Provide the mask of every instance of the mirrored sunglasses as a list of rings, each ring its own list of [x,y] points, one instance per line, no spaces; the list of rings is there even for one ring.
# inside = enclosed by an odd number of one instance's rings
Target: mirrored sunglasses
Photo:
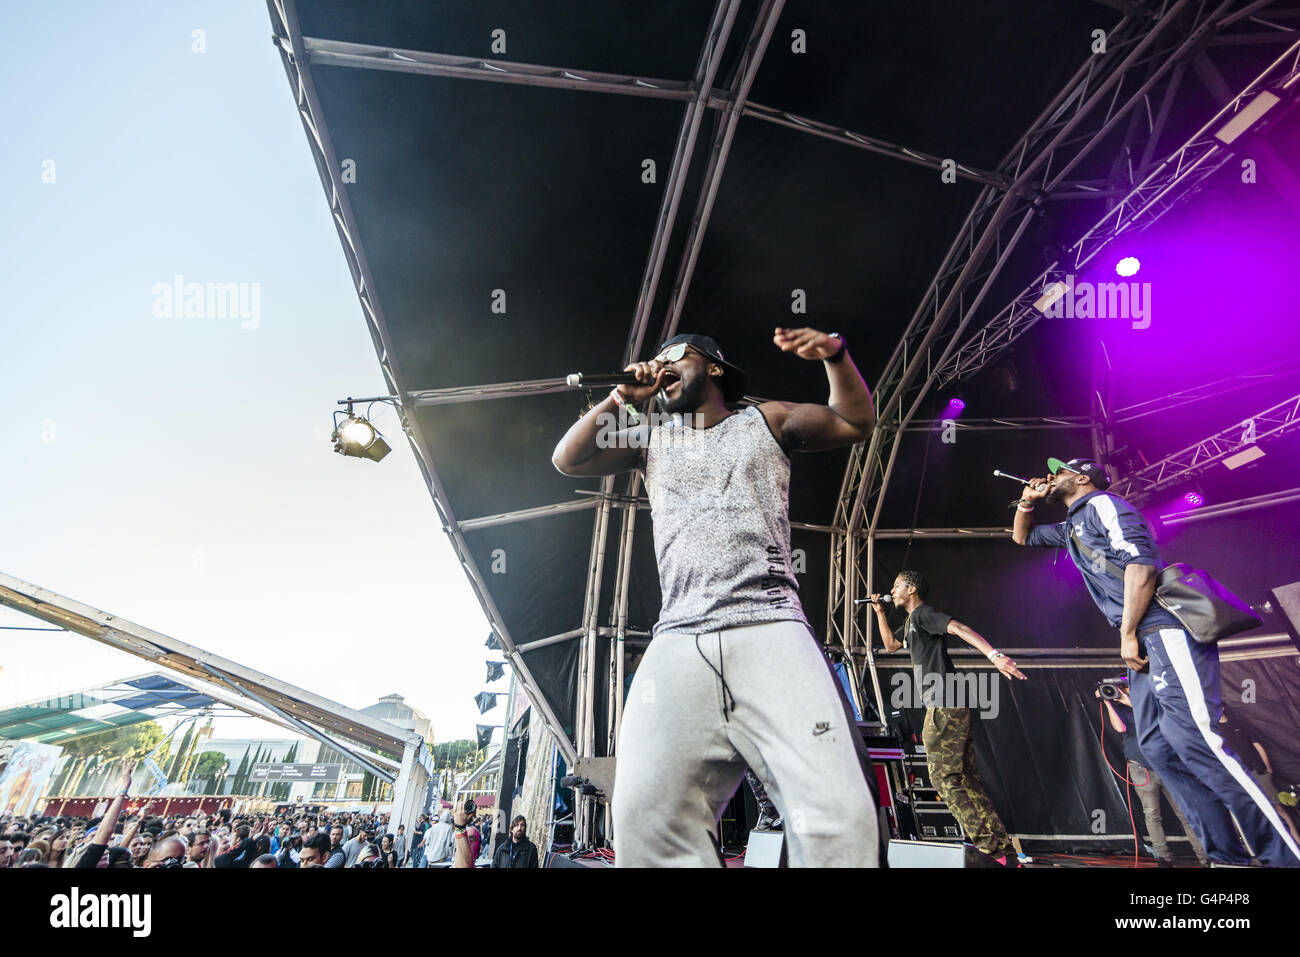
[[[670,361],[677,361],[683,358],[689,348],[686,343],[678,343],[671,346],[655,357],[654,361],[662,363]]]

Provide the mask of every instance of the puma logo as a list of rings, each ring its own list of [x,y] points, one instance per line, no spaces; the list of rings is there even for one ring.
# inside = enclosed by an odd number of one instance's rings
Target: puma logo
[[[1167,687],[1167,680],[1165,676],[1165,672],[1161,671],[1158,675],[1153,675],[1153,685],[1156,692],[1164,691]]]

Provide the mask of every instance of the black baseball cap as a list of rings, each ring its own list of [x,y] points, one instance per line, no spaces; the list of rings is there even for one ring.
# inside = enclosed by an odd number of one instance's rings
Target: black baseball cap
[[[1089,478],[1095,487],[1104,490],[1110,486],[1111,480],[1104,466],[1094,460],[1085,458],[1075,458],[1065,462],[1057,458],[1049,458],[1048,467],[1053,476],[1064,470],[1083,475]]]
[[[729,402],[737,402],[743,397],[747,382],[746,374],[738,367],[726,361],[721,350],[716,341],[709,337],[695,334],[680,334],[662,343],[654,354],[659,356],[666,349],[675,344],[684,343],[697,349],[718,363],[724,369],[719,383],[724,395],[724,399]]]

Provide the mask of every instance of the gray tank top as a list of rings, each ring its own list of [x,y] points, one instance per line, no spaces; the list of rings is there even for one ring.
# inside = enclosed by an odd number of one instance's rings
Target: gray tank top
[[[797,596],[798,584],[792,570],[788,510],[790,463],[758,408],[750,406],[704,430],[690,429],[669,419],[651,429],[646,449],[645,483],[652,513],[653,533],[662,593],[661,614],[653,631],[697,634],[761,622],[781,620],[807,621]]]

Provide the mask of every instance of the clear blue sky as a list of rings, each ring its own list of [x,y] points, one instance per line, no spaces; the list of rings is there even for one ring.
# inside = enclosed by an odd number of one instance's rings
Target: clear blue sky
[[[395,449],[381,464],[333,454],[327,435],[336,398],[384,392],[379,368],[261,1],[121,4],[10,0],[0,7],[2,135],[0,139],[0,258],[4,298],[0,385],[4,408],[0,569],[358,708],[394,691],[431,716],[438,740],[471,735],[479,716],[472,700],[483,684],[488,627],[451,551],[392,410],[376,417]],[[74,635],[0,630],[0,705],[148,671],[147,663]],[[255,329],[233,318],[155,318],[153,287],[180,274],[189,282],[258,284],[261,314]],[[249,718],[220,723],[220,736],[282,733]],[[0,625],[41,624],[0,608]],[[192,53],[192,31],[202,29],[207,52]]]

